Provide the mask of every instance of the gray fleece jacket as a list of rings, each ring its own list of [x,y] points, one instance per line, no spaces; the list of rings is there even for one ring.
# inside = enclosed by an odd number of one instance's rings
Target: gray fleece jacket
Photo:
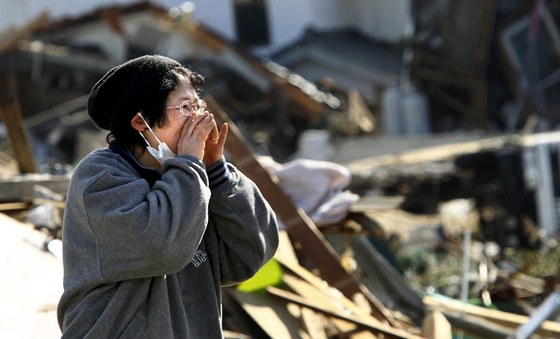
[[[275,214],[254,183],[230,164],[222,160],[208,169],[195,157],[179,156],[165,161],[162,175],[140,166],[127,150],[112,144],[110,148],[96,150],[82,160],[73,173],[67,197],[63,228],[64,292],[58,305],[58,321],[64,338],[222,338],[222,310],[221,287],[248,279],[275,254],[278,244],[278,230]]]

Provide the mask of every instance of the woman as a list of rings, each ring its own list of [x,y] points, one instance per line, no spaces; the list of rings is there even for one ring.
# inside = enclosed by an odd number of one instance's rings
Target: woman
[[[221,287],[247,280],[274,255],[278,245],[278,232],[275,214],[254,183],[225,160],[223,152],[228,132],[227,124],[222,125],[219,131],[214,119],[198,96],[197,89],[203,78],[168,57],[150,55],[131,60],[112,69],[95,84],[88,99],[88,113],[96,126],[109,131],[107,148],[94,150],[75,167],[68,193],[63,228],[64,291],[58,307],[58,318],[63,338],[222,338],[222,321]]]

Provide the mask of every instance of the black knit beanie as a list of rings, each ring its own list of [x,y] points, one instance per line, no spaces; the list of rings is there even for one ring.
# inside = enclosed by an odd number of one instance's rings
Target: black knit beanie
[[[164,82],[173,77],[172,69],[182,66],[175,60],[159,55],[146,55],[128,61],[109,70],[94,86],[88,98],[87,107],[89,116],[99,128],[114,131],[121,124],[125,123],[129,125],[131,120],[135,114],[143,109],[164,86]]]

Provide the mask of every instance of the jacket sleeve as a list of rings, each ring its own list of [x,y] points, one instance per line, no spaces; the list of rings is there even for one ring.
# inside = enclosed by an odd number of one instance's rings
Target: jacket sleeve
[[[211,223],[215,223],[216,235],[216,245],[218,249],[222,284],[227,285],[243,281],[251,277],[269,260],[273,257],[278,247],[278,228],[276,215],[255,184],[231,164],[226,163],[229,173],[227,181],[212,189],[212,195],[209,206]]]
[[[115,160],[109,164],[104,161],[90,161],[88,166],[75,173],[74,186],[69,192],[68,198],[74,201],[67,206],[64,228],[71,228],[63,236],[74,237],[70,243],[78,247],[81,242],[94,242],[95,253],[87,254],[95,257],[95,264],[103,280],[114,281],[164,275],[176,273],[189,263],[195,253],[205,231],[208,220],[208,202],[210,198],[210,191],[204,166],[197,159],[189,157],[177,157],[165,162],[162,178],[152,187],[124,162]],[[72,209],[85,212],[82,219],[79,213],[73,213]],[[79,249],[74,249],[75,254],[80,253]],[[90,262],[92,258],[81,258]]]

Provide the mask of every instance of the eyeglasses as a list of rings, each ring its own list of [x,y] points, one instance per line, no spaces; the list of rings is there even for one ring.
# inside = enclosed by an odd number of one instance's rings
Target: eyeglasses
[[[192,102],[187,100],[184,101],[179,105],[166,106],[166,109],[178,109],[182,116],[187,116],[189,113],[194,112],[201,114],[205,111],[207,106],[205,101],[199,98],[196,102]]]

